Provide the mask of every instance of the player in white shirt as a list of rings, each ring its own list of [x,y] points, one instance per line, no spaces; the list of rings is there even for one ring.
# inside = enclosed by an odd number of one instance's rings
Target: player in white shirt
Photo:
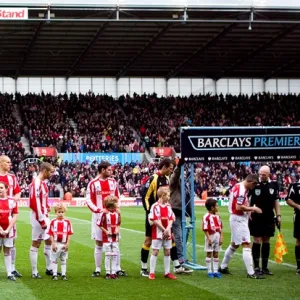
[[[112,168],[110,162],[102,161],[98,166],[98,171],[99,175],[94,179],[89,182],[87,189],[86,198],[86,202],[88,207],[92,212],[92,239],[95,240],[95,248],[94,252],[95,266],[95,270],[92,274],[93,277],[98,277],[100,276],[102,261],[103,244],[102,231],[98,225],[97,227],[97,220],[101,217],[101,213],[105,207],[104,203],[104,199],[108,196],[116,196],[119,200],[120,196],[117,183],[115,179],[111,178],[112,172]],[[120,252],[119,250],[117,260],[117,276],[127,276],[127,274],[121,269],[120,264]]]
[[[8,156],[4,155],[0,155],[0,180],[8,185],[8,190],[7,195],[11,198],[18,202],[20,199],[21,194],[21,190],[17,180],[16,176],[10,172],[11,168],[12,165],[11,160]],[[15,233],[14,234],[14,246],[10,249],[12,265],[12,274],[16,277],[22,277],[22,275],[17,271],[15,267],[16,255],[16,250],[15,243],[17,236],[17,229],[15,224],[14,229]]]
[[[252,213],[257,213],[261,214],[262,210],[255,206],[250,207],[248,199],[248,191],[256,186],[258,182],[258,176],[253,174],[249,174],[245,180],[237,184],[233,187],[230,195],[229,208],[230,216],[231,238],[231,243],[226,250],[219,272],[223,274],[230,274],[228,267],[228,265],[236,250],[241,244],[243,248],[243,258],[247,271],[247,277],[253,279],[263,279],[264,277],[260,275],[255,273],[253,267],[253,262],[251,250],[251,243],[249,227],[248,228],[249,215]]]
[[[11,255],[10,251],[14,244],[14,227],[17,218],[18,210],[17,202],[13,199],[8,198],[7,195],[8,189],[8,185],[4,182],[0,182],[0,252],[3,246],[4,260],[7,272],[7,279],[14,281],[16,280],[14,275],[12,274],[11,263]]]
[[[46,181],[51,178],[53,174],[55,169],[51,164],[47,163],[42,163],[40,167],[40,171],[38,176],[34,179],[30,186],[29,204],[31,211],[32,239],[32,245],[30,249],[30,259],[32,270],[32,278],[38,279],[42,278],[41,277],[38,272],[37,264],[38,262],[38,251],[43,240],[45,241],[44,249],[44,253],[46,260],[46,275],[53,275],[51,257],[50,258],[51,246],[51,241],[50,237],[46,232],[50,223],[48,214],[50,211],[48,200],[48,189]]]

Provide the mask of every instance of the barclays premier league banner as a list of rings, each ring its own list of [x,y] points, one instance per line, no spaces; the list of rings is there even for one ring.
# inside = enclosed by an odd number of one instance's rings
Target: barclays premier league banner
[[[300,127],[193,127],[181,127],[181,156],[187,162],[219,162],[242,161],[265,161],[296,160],[300,160]]]

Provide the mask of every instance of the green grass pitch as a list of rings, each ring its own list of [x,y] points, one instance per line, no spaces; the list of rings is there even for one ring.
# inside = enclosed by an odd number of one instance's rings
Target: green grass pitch
[[[44,274],[46,264],[41,247],[39,254],[39,272],[44,278],[40,280],[31,279],[31,272],[29,258],[29,252],[31,232],[29,221],[29,210],[25,208],[20,209],[18,224],[17,259],[17,268],[24,277],[14,282],[7,282],[2,253],[0,260],[0,300],[8,299],[12,300],[55,299],[139,299],[214,299],[299,299],[299,287],[300,277],[295,274],[296,270],[294,256],[294,240],[292,236],[292,228],[293,210],[288,207],[282,207],[282,231],[286,240],[289,252],[284,258],[284,262],[281,266],[274,263],[273,247],[275,239],[274,237],[271,242],[272,247],[269,267],[276,275],[268,277],[264,280],[255,280],[247,279],[244,265],[242,259],[241,250],[238,250],[230,265],[232,275],[225,276],[221,279],[208,279],[205,271],[196,271],[191,275],[178,275],[178,280],[173,281],[163,278],[163,271],[162,252],[158,261],[155,281],[140,277],[140,250],[144,235],[144,212],[142,207],[124,207],[122,211],[122,223],[121,230],[122,238],[120,243],[122,268],[128,272],[128,277],[108,281],[103,278],[92,278],[91,274],[94,270],[94,260],[93,255],[94,243],[90,238],[90,224],[91,212],[86,208],[68,208],[67,216],[72,221],[74,232],[70,245],[67,273],[69,281],[65,282],[61,280],[54,282]],[[204,236],[201,230],[201,218],[205,212],[205,207],[196,207],[197,225],[197,262],[203,265],[205,256],[203,250]],[[224,226],[224,241],[223,250],[228,246],[230,236],[228,208],[222,207],[220,213]],[[221,252],[220,256],[222,260],[224,252]],[[101,276],[105,273],[103,268]]]

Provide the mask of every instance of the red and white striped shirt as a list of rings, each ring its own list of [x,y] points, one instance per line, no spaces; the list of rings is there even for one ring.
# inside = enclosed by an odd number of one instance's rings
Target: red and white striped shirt
[[[45,223],[45,219],[48,218],[48,212],[50,211],[50,207],[48,203],[48,193],[49,193],[47,185],[45,181],[40,180],[40,178],[36,177],[32,182],[29,188],[29,206],[36,220],[43,226]]]
[[[8,186],[8,191],[7,195],[10,197],[14,197],[17,194],[21,192],[20,186],[19,185],[17,181],[17,179],[15,175],[11,173],[7,173],[6,175],[1,175],[0,173],[0,181],[6,183]]]
[[[12,215],[18,214],[18,206],[16,201],[12,199],[8,198],[0,198],[0,226],[5,230],[7,229],[11,221],[12,217]],[[12,230],[10,230],[8,238],[9,237],[10,238],[14,237],[15,232],[12,228]],[[4,237],[0,235],[1,239],[2,238]]]
[[[237,204],[242,205],[249,206],[248,195],[247,197],[248,191],[242,182],[237,184],[232,188],[232,189],[229,200],[229,212],[232,214],[244,216],[248,215],[248,213],[247,212],[239,211],[236,208]]]
[[[204,231],[208,231],[209,234],[213,234],[216,232],[220,232],[221,234],[222,228],[222,223],[219,215],[211,214],[212,213],[207,213],[203,216],[202,229]]]
[[[162,204],[158,202],[155,202],[151,207],[150,212],[148,217],[150,221],[160,220],[164,228],[167,228],[170,222],[171,221],[175,221],[175,216],[170,205],[168,204]],[[159,239],[163,239],[163,232],[159,227],[154,224],[153,223],[152,230],[152,239],[155,240]],[[171,235],[170,237],[167,239],[171,239]]]
[[[55,242],[63,243],[66,243],[68,240],[68,236],[72,235],[73,233],[72,225],[70,221],[71,220],[65,219],[60,220],[58,219],[53,219],[50,223],[48,233],[51,237],[52,235]]]
[[[101,178],[97,177],[94,179],[88,184],[86,196],[86,201],[87,205],[92,212],[95,213],[99,213],[104,207],[104,201],[105,197],[110,196],[108,195],[116,196],[118,199],[120,196],[117,183],[115,179],[111,178],[103,179],[99,179]]]
[[[106,230],[112,234],[113,235],[108,236],[103,230],[103,241],[104,243],[111,242],[118,242],[119,240],[119,233],[118,228],[121,224],[121,218],[120,213],[119,213],[115,211],[111,212],[110,211],[102,214],[101,219],[98,219],[97,224],[99,227],[103,227]]]

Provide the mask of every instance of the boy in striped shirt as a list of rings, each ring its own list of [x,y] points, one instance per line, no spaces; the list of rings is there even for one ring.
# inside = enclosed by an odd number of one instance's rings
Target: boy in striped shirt
[[[202,229],[205,234],[205,244],[206,260],[206,264],[208,271],[208,278],[220,278],[223,276],[218,272],[219,264],[219,255],[220,247],[223,242],[222,223],[220,217],[217,213],[218,211],[218,207],[217,200],[209,197],[206,201],[205,205],[208,212],[203,216],[202,223]]]
[[[118,279],[117,270],[117,260],[119,252],[119,233],[121,221],[121,217],[118,208],[118,198],[115,196],[107,196],[104,200],[104,204],[106,211],[103,212],[101,218],[99,218],[96,224],[99,226],[102,231],[103,235],[103,250],[105,253],[105,259],[106,279]]]
[[[64,218],[65,213],[67,208],[61,203],[57,203],[54,208],[54,209],[56,215],[56,219],[53,219],[50,223],[48,234],[49,234],[52,243],[51,250],[51,258],[53,265],[53,275],[52,280],[58,280],[57,274],[58,266],[58,260],[62,261],[61,262],[61,271],[63,280],[68,280],[66,273],[66,262],[68,258],[68,251],[69,247],[70,237],[73,233],[72,225],[70,220]]]

